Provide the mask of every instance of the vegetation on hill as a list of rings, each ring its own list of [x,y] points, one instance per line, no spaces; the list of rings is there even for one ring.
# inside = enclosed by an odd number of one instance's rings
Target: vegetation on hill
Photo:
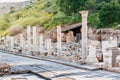
[[[118,0],[31,0],[31,5],[28,5],[24,8],[18,11],[12,11],[9,13],[5,15],[0,18],[0,34],[9,34],[7,31],[12,27],[16,26],[21,25],[25,28],[30,25],[31,26],[39,25],[44,27],[44,28],[48,30],[52,28],[54,28],[58,25],[71,24],[81,22],[81,16],[79,12],[79,11],[83,10],[87,10],[89,11],[88,22],[92,27],[97,28],[105,28],[112,27],[116,28],[117,26],[120,22],[120,1]]]

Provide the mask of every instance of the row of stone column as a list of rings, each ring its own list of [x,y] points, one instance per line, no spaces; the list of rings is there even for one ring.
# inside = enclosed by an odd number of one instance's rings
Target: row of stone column
[[[17,39],[13,36],[6,36],[4,40],[4,47],[10,48],[11,49],[15,48],[15,44],[16,44],[20,45],[17,47],[22,50],[27,50],[27,53],[30,53],[31,50],[36,51],[44,52],[46,47],[47,52],[50,54],[52,50],[52,43],[50,38],[44,39],[43,40],[43,36],[41,33],[40,37],[37,33],[37,31],[36,27],[30,28],[32,27],[28,26],[26,31],[27,35],[28,36],[24,37],[23,34],[19,34],[19,42],[17,42]],[[62,53],[62,50],[61,43],[62,45],[61,40],[61,26],[57,26],[57,53],[60,54]]]
[[[23,49],[27,49],[27,51],[29,51],[33,49],[36,50],[38,46],[37,43],[39,41],[40,40],[39,47],[41,48],[38,50],[42,51],[43,50],[44,51],[43,47],[44,41],[43,42],[43,37],[41,34],[40,38],[38,36],[36,31],[36,27],[33,27],[32,30],[32,32],[30,26],[28,26],[27,29],[27,41],[26,38],[25,39],[21,33],[20,36],[20,43],[19,47],[23,50]],[[80,12],[82,16],[82,57],[84,61],[86,58],[86,56],[88,51],[87,47],[88,49],[87,44],[87,19],[88,11],[82,11]],[[57,26],[57,53],[60,54],[62,53],[62,48],[61,45],[62,47],[61,38],[61,27],[59,26]],[[14,45],[16,42],[14,38],[15,37],[10,37],[10,48],[14,48]],[[49,49],[47,49],[50,54],[51,48],[51,39],[47,39],[46,44],[47,42],[47,48]],[[39,38],[39,40],[38,39]]]

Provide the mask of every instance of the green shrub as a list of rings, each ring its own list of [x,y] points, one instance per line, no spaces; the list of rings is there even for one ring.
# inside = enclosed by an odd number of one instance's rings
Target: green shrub
[[[116,2],[109,2],[111,3],[106,3],[102,8],[99,13],[100,23],[102,27],[108,27],[117,26],[120,22],[120,4],[119,4]]]
[[[40,20],[39,18],[31,17],[27,17],[25,18],[21,18],[13,22],[12,25],[23,25],[25,27],[29,26],[33,26],[39,24]]]
[[[98,13],[94,14],[90,14],[88,17],[88,24],[89,22],[92,27],[93,25],[93,28],[99,28],[99,24],[100,22]]]
[[[9,22],[8,24],[5,20],[1,19],[0,20],[0,30],[5,30],[9,28]]]

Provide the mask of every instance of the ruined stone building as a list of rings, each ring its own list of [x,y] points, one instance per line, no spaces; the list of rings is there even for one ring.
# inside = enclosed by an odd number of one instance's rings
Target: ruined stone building
[[[78,24],[74,24],[69,26],[62,27],[62,42],[76,42],[80,41],[81,37],[81,30],[80,32],[82,25],[81,23],[76,23]],[[53,41],[56,42],[57,40],[57,33],[55,30],[53,33]]]

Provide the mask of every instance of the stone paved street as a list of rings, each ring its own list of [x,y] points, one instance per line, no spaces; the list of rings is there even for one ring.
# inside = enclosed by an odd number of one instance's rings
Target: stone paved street
[[[120,74],[118,73],[114,73],[101,70],[92,71],[80,69],[69,66],[67,66],[60,64],[52,62],[39,60],[25,57],[13,55],[12,54],[2,53],[1,51],[0,55],[1,57],[0,61],[3,62],[7,63],[11,65],[12,65],[13,68],[17,67],[18,69],[18,70],[23,68],[24,69],[30,70],[38,75],[43,76],[49,79],[54,80],[119,80],[120,78]],[[28,79],[29,80],[45,80],[32,74],[27,73],[29,74],[27,74],[13,75],[9,76],[5,76],[1,77],[1,80],[12,80],[9,78],[16,78],[23,77]],[[27,68],[24,67],[28,66],[27,67]]]

